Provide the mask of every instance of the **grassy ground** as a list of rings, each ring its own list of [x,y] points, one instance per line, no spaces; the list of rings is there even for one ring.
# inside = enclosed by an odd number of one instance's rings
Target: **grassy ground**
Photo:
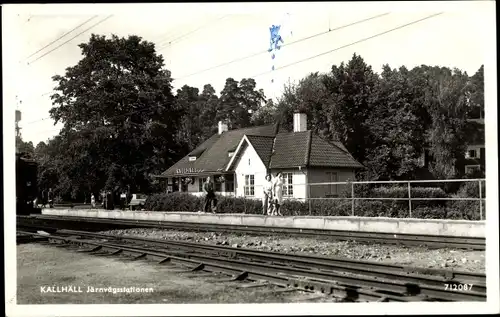
[[[276,303],[299,302],[304,300],[304,295],[296,292],[288,293],[280,293],[272,292],[275,287],[264,287],[244,289],[237,289],[238,282],[213,282],[218,279],[225,279],[229,277],[213,275],[203,276],[199,274],[171,272],[181,268],[169,266],[158,265],[153,262],[141,261],[132,261],[128,258],[123,257],[102,257],[54,247],[35,244],[25,244],[17,246],[17,304],[128,304],[139,303],[143,304],[154,303],[158,304],[201,303]],[[97,293],[87,292],[88,287],[101,288],[123,288],[132,287],[153,289],[153,293]],[[83,293],[42,293],[41,287],[48,286],[71,286],[80,287]]]

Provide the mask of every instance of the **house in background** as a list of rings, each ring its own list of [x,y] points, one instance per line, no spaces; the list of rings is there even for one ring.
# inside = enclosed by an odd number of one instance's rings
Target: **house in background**
[[[279,124],[247,128],[228,131],[227,126],[220,121],[218,132],[159,176],[166,179],[168,191],[178,191],[201,195],[203,183],[208,175],[214,179],[217,193],[221,195],[261,199],[263,195],[263,186],[266,175],[270,173],[274,176],[279,172],[284,173],[284,199],[299,199],[327,197],[336,197],[345,185],[319,185],[305,186],[310,183],[343,182],[355,179],[355,171],[364,167],[358,163],[340,142],[329,142],[307,129],[307,116],[298,112],[294,116],[294,132],[279,132]]]
[[[467,147],[465,155],[465,161],[464,172],[467,174],[472,173],[476,171],[481,171],[485,174],[485,137],[484,114],[482,111],[479,111],[480,115],[479,118],[469,118],[467,121],[466,131],[467,139]]]

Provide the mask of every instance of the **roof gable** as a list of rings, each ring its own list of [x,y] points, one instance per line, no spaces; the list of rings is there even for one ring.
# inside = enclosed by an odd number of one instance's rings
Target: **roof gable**
[[[257,153],[259,157],[266,167],[269,166],[270,161],[272,153],[274,141],[275,137],[271,136],[265,136],[247,135],[246,137]]]
[[[252,127],[227,131],[221,134],[216,134],[203,143],[189,154],[180,160],[164,172],[161,176],[174,176],[177,174],[187,174],[203,172],[219,172],[223,171],[231,159],[227,153],[233,151],[238,145],[245,134],[263,136],[274,137],[276,129],[276,125],[268,125],[264,126]],[[201,151],[201,155],[194,161],[189,161],[188,157]],[[181,173],[177,173],[179,169]]]
[[[324,167],[336,167],[357,168],[361,168],[364,166],[356,161],[340,142],[331,143],[325,140],[317,135],[313,134],[312,137],[310,149],[309,166]],[[335,144],[340,143],[343,148],[341,148]]]
[[[298,132],[280,133],[276,135],[275,143],[270,162],[270,168],[289,168],[302,166],[306,166],[309,149],[309,142],[311,134],[311,131],[306,131],[302,132]]]

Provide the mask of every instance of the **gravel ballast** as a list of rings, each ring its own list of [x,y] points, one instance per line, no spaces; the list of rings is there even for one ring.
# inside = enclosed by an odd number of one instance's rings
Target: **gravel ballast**
[[[342,257],[355,260],[364,260],[418,267],[442,269],[450,269],[481,273],[485,273],[485,252],[454,249],[430,249],[426,247],[412,246],[402,246],[364,243],[353,241],[330,241],[323,239],[288,237],[281,235],[260,236],[244,234],[235,234],[215,232],[189,232],[147,228],[136,229],[112,230],[101,233],[122,236],[133,236],[137,237],[202,243],[206,244],[225,245],[233,247],[288,253],[338,257]]]

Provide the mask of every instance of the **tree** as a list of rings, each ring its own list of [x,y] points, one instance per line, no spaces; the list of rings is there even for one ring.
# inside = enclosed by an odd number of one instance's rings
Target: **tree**
[[[427,131],[427,139],[430,145],[430,152],[433,157],[433,161],[430,166],[430,170],[437,178],[444,179],[457,177],[463,174],[464,156],[466,145],[466,134],[467,104],[466,85],[469,77],[464,73],[457,69],[451,70],[447,68],[434,67],[426,69],[430,75],[429,80],[429,89],[432,93],[428,111],[432,120],[431,128]]]
[[[251,120],[251,124],[254,126],[266,125],[275,124],[278,119],[277,113],[278,109],[276,104],[274,103],[272,99],[268,99],[265,105],[261,106],[258,110],[252,113]]]
[[[371,102],[371,95],[379,77],[373,72],[371,67],[365,63],[362,57],[354,54],[352,58],[346,65],[342,62],[340,66],[333,65],[331,71],[331,76],[327,82],[328,89],[332,96],[331,106],[326,112],[330,131],[335,131],[339,139],[359,162],[365,162],[366,158],[366,152],[370,145],[369,128],[367,125],[367,120],[373,110]]]
[[[203,123],[201,120],[201,103],[198,88],[187,86],[189,85],[185,85],[177,91],[176,99],[177,107],[183,111],[182,123],[178,133],[180,139],[187,143],[187,148],[191,151],[195,146],[200,143],[202,135],[202,127]]]
[[[225,85],[220,95],[218,111],[216,117],[218,121],[226,121],[228,124],[230,129],[235,129],[247,127],[251,126],[251,117],[253,112],[257,111],[266,100],[263,90],[256,90],[256,83],[254,79],[242,79],[240,83],[232,78],[227,78]]]
[[[34,156],[34,147],[32,142],[31,141],[27,142],[24,142],[20,136],[16,136],[15,143],[16,141],[16,150],[18,153],[22,153],[23,157],[29,158],[33,158]]]
[[[484,117],[484,64],[479,69],[470,79],[467,84],[466,91],[467,99],[466,99],[468,110],[468,118],[475,119],[483,119]]]
[[[367,150],[367,165],[371,179],[377,180],[410,179],[415,178],[414,172],[421,166],[420,157],[424,150],[425,132],[420,115],[420,106],[414,99],[414,93],[410,81],[411,74],[404,66],[397,70],[392,70],[388,65],[384,65],[380,80],[375,85],[372,97],[373,110],[367,120],[371,145]]]
[[[171,84],[172,80],[169,71],[165,70],[162,57],[156,54],[154,44],[143,40],[137,35],[122,39],[113,34],[110,38],[92,34],[88,43],[79,44],[83,57],[75,66],[67,68],[64,76],[57,75],[52,78],[58,84],[56,88],[58,92],[52,95],[54,107],[49,112],[53,119],[64,124],[61,131],[62,143],[66,145],[65,158],[68,165],[65,175],[70,178],[72,191],[91,191],[96,192],[104,187],[108,189],[123,189],[130,185],[132,190],[148,191],[151,174],[158,174],[184,154],[176,133],[180,125],[182,112],[174,101]]]
[[[216,116],[217,118],[217,110],[219,106],[219,99],[216,94],[215,90],[209,83],[203,86],[203,90],[199,97],[200,108],[201,108],[199,116],[202,123],[201,126],[202,133],[201,134],[201,140],[203,141],[207,139],[217,132],[218,127],[217,126],[218,122]]]

